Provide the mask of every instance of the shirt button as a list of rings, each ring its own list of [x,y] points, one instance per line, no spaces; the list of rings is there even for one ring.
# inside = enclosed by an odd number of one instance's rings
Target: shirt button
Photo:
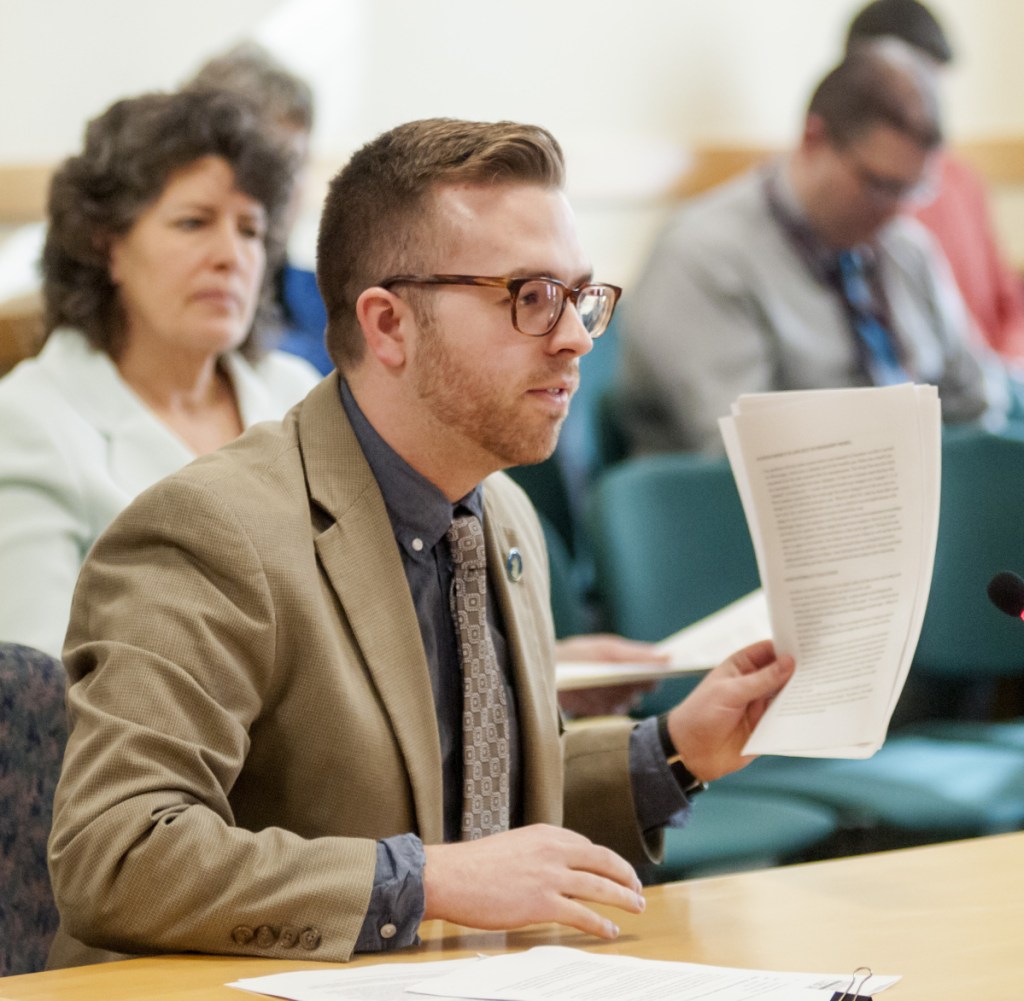
[[[417,537],[412,540],[411,545],[414,551],[419,552],[423,551],[424,545],[423,540]]]
[[[397,933],[397,927],[392,923],[385,923],[380,929],[380,936],[385,940],[393,938]]]

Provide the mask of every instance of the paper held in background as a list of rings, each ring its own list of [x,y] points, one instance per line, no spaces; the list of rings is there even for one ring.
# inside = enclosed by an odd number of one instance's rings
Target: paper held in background
[[[880,747],[913,658],[924,615],[934,562],[939,510],[941,422],[936,388],[907,384],[889,387],[777,393],[741,397],[720,425],[751,533],[777,651],[795,656],[797,672],[767,711],[745,747],[746,753],[867,758]]]
[[[684,628],[656,645],[656,650],[669,656],[666,664],[597,662],[559,662],[556,666],[557,687],[560,691],[663,679],[710,670],[740,648],[771,636],[771,630],[764,593],[759,589],[706,617]]]

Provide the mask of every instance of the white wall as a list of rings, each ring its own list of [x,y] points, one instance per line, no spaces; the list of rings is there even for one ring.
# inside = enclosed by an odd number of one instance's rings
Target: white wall
[[[396,122],[428,115],[521,119],[548,125],[563,141],[569,154],[570,186],[600,273],[628,283],[662,210],[650,200],[677,173],[686,144],[707,140],[785,144],[795,133],[812,84],[839,55],[843,27],[860,0],[520,0],[515,5],[463,0],[118,0],[0,0],[0,161],[60,158],[76,148],[84,121],[123,94],[176,85],[208,54],[247,34],[255,35],[315,84],[320,112],[314,147],[328,162],[340,162],[354,146]],[[1014,44],[1024,30],[1024,5],[1017,0],[932,0],[960,53],[947,87],[950,132],[959,137],[1024,132],[1024,65]],[[315,223],[316,196],[296,242],[308,252]]]

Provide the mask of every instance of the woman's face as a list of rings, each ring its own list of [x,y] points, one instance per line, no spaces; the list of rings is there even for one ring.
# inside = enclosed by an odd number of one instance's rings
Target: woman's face
[[[132,351],[149,344],[158,349],[170,348],[200,356],[217,356],[242,344],[251,326],[265,267],[266,212],[258,201],[236,189],[233,168],[221,157],[206,156],[172,174],[158,198],[144,209],[128,232],[114,241],[110,250],[110,274],[126,318],[126,344]]]

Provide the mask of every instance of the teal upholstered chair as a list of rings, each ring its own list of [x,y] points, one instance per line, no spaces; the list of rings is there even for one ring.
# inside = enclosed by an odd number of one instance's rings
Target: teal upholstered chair
[[[538,512],[547,547],[551,588],[551,601],[556,637],[561,638],[588,632],[586,606],[578,577],[577,570],[567,546],[561,534],[543,513]]]
[[[1024,625],[994,608],[987,596],[987,584],[1000,570],[1024,571],[1024,440],[994,436],[977,430],[947,435],[943,448],[942,505],[936,568],[913,671],[917,683],[936,689],[995,683],[1000,679],[1024,680]],[[1018,719],[992,723],[977,707],[971,720],[963,709],[952,719],[946,706],[939,705],[932,719],[917,722],[912,728],[916,734],[955,740],[970,740],[1024,750],[1024,706],[1017,707]],[[981,710],[992,707],[975,698]]]
[[[14,644],[0,644],[0,976],[41,971],[58,921],[47,869],[47,843],[51,822],[52,800],[66,742],[65,689],[64,671],[60,662],[38,651]]]
[[[753,548],[731,470],[725,458],[675,454],[631,459],[609,470],[596,484],[587,515],[595,562],[595,589],[605,625],[634,639],[658,641],[760,586]],[[688,678],[664,682],[642,705],[643,712],[656,713],[675,704],[696,683]]]
[[[715,611],[760,585],[752,544],[730,468],[724,458],[674,454],[631,459],[609,470],[595,486],[588,521],[594,549],[599,598],[607,619],[616,630],[637,639],[655,641]]]
[[[731,473],[726,460],[674,455],[629,460],[607,471],[596,484],[589,515],[597,575],[597,587],[609,627],[635,639],[658,640],[757,587],[759,582],[752,547]],[[644,873],[646,880],[657,881],[793,859],[824,841],[838,827],[834,810],[782,795],[766,796],[755,791],[735,791],[717,782],[697,800],[692,819],[685,828],[667,830],[665,863]],[[682,699],[696,681],[682,679],[665,682],[641,704],[641,715],[664,711]],[[687,482],[692,484],[703,503],[686,505]]]
[[[527,494],[536,510],[546,519],[549,528],[556,530],[571,558],[575,558],[578,547],[578,528],[566,481],[562,470],[554,455],[537,464],[509,468],[507,472]]]
[[[666,828],[663,863],[642,866],[640,874],[645,884],[659,883],[804,860],[811,854],[822,852],[839,825],[834,810],[815,803],[776,794],[732,789],[715,783],[699,796],[689,821],[683,828]]]
[[[687,454],[632,460],[611,470],[598,486],[591,526],[598,560],[599,582],[612,628],[642,638],[659,638],[705,615],[752,588],[757,582],[748,531],[726,462]],[[800,797],[838,811],[846,829],[869,833],[860,840],[863,847],[924,841],[1004,830],[1024,824],[1024,754],[1012,749],[954,745],[940,740],[894,735],[873,758],[863,761],[766,757],[715,784],[720,788]]]

